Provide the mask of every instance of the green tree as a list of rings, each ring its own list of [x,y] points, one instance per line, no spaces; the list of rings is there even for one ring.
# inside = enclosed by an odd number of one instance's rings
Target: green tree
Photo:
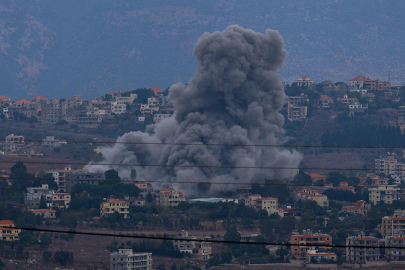
[[[171,270],[177,270],[177,266],[174,262],[171,267]]]
[[[164,264],[159,264],[161,265],[158,265],[156,269],[159,270],[165,270],[166,269]]]
[[[149,191],[148,194],[147,194],[145,199],[147,203],[151,203],[153,201],[153,197],[151,193]]]
[[[43,255],[42,257],[45,262],[49,263],[52,259],[52,252],[50,251],[45,251],[44,250]]]
[[[44,196],[41,196],[39,207],[39,209],[47,209],[47,206],[46,201]]]
[[[12,179],[12,183],[13,187],[18,188],[16,189],[25,190],[27,186],[28,187],[32,185],[35,178],[35,176],[27,172],[27,169],[25,165],[20,161],[17,162],[17,163],[12,166],[11,170],[10,179]]]

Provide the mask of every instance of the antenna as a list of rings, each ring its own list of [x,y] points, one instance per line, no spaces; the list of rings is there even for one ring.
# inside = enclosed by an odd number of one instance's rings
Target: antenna
[[[388,74],[388,78],[389,86],[391,86],[391,81],[390,74],[390,70],[389,68]]]

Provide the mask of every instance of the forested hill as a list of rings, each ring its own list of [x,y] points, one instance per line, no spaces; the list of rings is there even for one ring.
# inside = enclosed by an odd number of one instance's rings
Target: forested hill
[[[196,63],[192,54],[193,45],[203,33],[222,29],[231,24],[236,24],[262,32],[267,28],[278,29],[284,37],[289,54],[286,65],[282,71],[283,79],[290,82],[300,76],[306,75],[317,81],[327,79],[346,81],[354,75],[361,74],[371,77],[385,79],[390,68],[392,80],[401,82],[405,69],[405,57],[401,48],[405,35],[404,1],[328,0],[301,1],[297,0],[279,1],[260,0],[256,1],[228,0],[168,1],[157,0],[139,1],[83,0],[47,0],[35,1],[13,0],[0,0],[0,94],[7,95],[15,99],[26,98],[39,93],[54,97],[58,97],[79,94],[84,98],[94,97],[110,90],[128,90],[140,87],[157,85],[164,89],[174,82],[187,81],[192,74]]]

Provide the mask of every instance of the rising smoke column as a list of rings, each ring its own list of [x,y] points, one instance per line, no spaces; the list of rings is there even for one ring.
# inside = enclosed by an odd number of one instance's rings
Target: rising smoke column
[[[174,105],[174,117],[149,126],[145,132],[130,132],[118,138],[117,142],[142,142],[191,144],[258,145],[272,145],[282,143],[284,117],[279,113],[284,103],[286,96],[279,76],[277,72],[282,65],[287,54],[282,37],[277,31],[267,29],[264,35],[232,24],[222,32],[206,33],[196,43],[193,53],[198,61],[194,77],[190,79],[187,87],[180,83],[170,86],[168,98]],[[293,176],[294,170],[219,168],[215,166],[247,167],[298,167],[302,157],[300,153],[276,147],[250,147],[178,145],[137,145],[118,144],[105,150],[103,163],[124,164],[162,164],[168,167],[135,167],[138,179],[148,181],[163,180],[169,182],[185,181],[202,182],[240,182],[263,181],[267,178],[287,179]],[[131,166],[112,166],[88,165],[91,171],[112,168],[118,170],[121,176],[129,176]],[[179,187],[190,192],[196,190],[197,184],[178,184]],[[173,167],[179,165],[214,166],[210,167],[179,168]],[[222,188],[232,188],[224,185],[212,185],[211,189]]]

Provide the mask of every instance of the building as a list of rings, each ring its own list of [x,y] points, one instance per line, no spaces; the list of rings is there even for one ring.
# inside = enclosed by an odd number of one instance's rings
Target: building
[[[2,95],[0,95],[0,106],[7,104],[11,104],[12,103],[9,97]]]
[[[337,102],[342,104],[348,107],[351,104],[353,104],[357,102],[359,100],[356,98],[348,98],[348,96],[346,93],[343,98],[337,98]]]
[[[336,189],[344,191],[352,191],[350,192],[355,193],[355,188],[353,186],[349,186],[347,182],[346,181],[342,181],[340,182],[338,187],[336,187]]]
[[[187,232],[188,231],[183,230],[178,232],[177,238],[179,238],[179,240],[174,240],[173,242],[174,248],[175,248],[181,252],[189,253],[190,254],[199,258],[203,260],[208,261],[212,252],[212,250],[209,242],[205,241],[210,239],[210,237],[205,237],[189,236]],[[196,240],[200,240],[201,241],[196,241]],[[204,241],[201,240],[206,240]]]
[[[52,100],[44,100],[40,102],[41,109],[41,113],[40,118],[42,124],[54,124],[63,119],[63,118],[66,114],[66,103],[64,102],[59,102],[59,100],[54,99]]]
[[[375,171],[378,175],[378,173],[382,173],[388,176],[389,175],[394,175],[405,176],[405,167],[403,163],[397,161],[397,159],[393,156],[388,156],[386,157],[379,157],[381,158],[375,160]]]
[[[313,85],[313,80],[312,80],[309,78],[305,76],[296,80],[298,81],[296,82],[299,87],[303,87],[307,88],[311,87],[312,83]]]
[[[297,96],[287,96],[286,103],[290,103],[294,105],[295,106],[299,106],[307,102],[308,101],[308,97],[304,94],[302,93],[301,95]]]
[[[387,204],[392,204],[392,202],[398,200],[398,194],[400,190],[396,185],[380,185],[376,188],[370,188],[369,191],[369,202],[375,205],[381,201]]]
[[[326,95],[321,95],[319,100],[318,101],[318,105],[323,108],[327,108],[328,107],[332,104],[333,104],[333,100],[330,96]]]
[[[122,114],[126,112],[126,108],[127,104],[124,102],[120,102],[122,101],[118,102],[116,101],[111,103],[111,113],[116,114]]]
[[[404,261],[405,259],[405,237],[401,236],[402,237],[394,236],[389,236],[385,238],[385,257],[390,260],[397,261]]]
[[[394,211],[393,216],[386,216],[382,218],[381,229],[381,233],[383,237],[392,236],[405,236],[405,210],[398,210]]]
[[[308,261],[308,263],[311,263],[311,261],[315,260],[319,262],[322,260],[336,261],[337,257],[336,253],[324,252],[318,252],[318,250],[312,249],[308,250],[307,249],[306,257]]]
[[[19,239],[19,234],[21,231],[20,229],[16,229],[14,223],[10,220],[0,220],[0,240],[5,241],[18,241]]]
[[[57,139],[56,140],[54,136],[46,136],[46,138],[42,140],[42,144],[40,144],[44,147],[52,147],[50,148],[59,147],[67,144],[67,140],[61,140]]]
[[[106,200],[108,201],[101,202],[100,207],[100,216],[103,217],[107,217],[112,214],[116,212],[117,212],[125,217],[123,218],[128,218],[129,216],[129,208],[128,201],[124,200],[117,199],[115,196],[111,196]]]
[[[301,191],[296,192],[292,193],[296,200],[312,200],[316,201],[318,205],[323,207],[327,207],[329,204],[327,196],[322,194],[315,190],[304,187]]]
[[[9,134],[11,135],[6,136],[4,141],[0,141],[0,151],[5,152],[13,152],[25,145],[24,136],[18,136],[13,134]]]
[[[249,207],[257,211],[264,210],[269,214],[267,215],[276,214],[277,214],[283,218],[284,214],[283,210],[279,208],[278,203],[278,199],[276,198],[267,198],[261,197],[261,195],[256,194],[252,194],[245,198],[245,206]]]
[[[147,104],[141,104],[140,111],[143,114],[153,114],[155,112],[159,112],[160,108],[157,106],[151,106]]]
[[[53,207],[57,207],[63,209],[67,209],[70,207],[71,201],[71,194],[69,193],[54,193],[52,196],[52,205]]]
[[[56,211],[51,209],[32,209],[28,211],[36,215],[39,215],[46,219],[55,219],[56,217]]]
[[[99,173],[101,172],[94,173],[83,171],[78,171],[74,172],[70,172],[66,173],[66,192],[71,192],[73,187],[77,184],[99,185],[101,182],[106,180],[105,177],[104,173]]]
[[[307,106],[296,106],[290,103],[289,105],[288,103],[288,120],[291,121],[301,121],[307,118]]]
[[[152,184],[146,182],[140,181],[135,181],[130,183],[133,184],[139,188],[140,190],[141,195],[143,192],[143,194],[152,193],[153,191]]]
[[[78,98],[78,97],[79,96],[75,95],[71,98],[66,98],[65,100],[66,104],[66,108],[69,108],[79,106],[81,105],[83,101],[82,98]]]
[[[46,207],[52,207],[52,196],[54,192],[53,190],[50,190],[48,185],[43,184],[41,187],[29,187],[27,188],[27,192],[24,197],[24,203],[27,209],[36,209],[40,207],[41,197],[43,197],[45,201],[46,205]]]
[[[164,119],[167,119],[173,117],[173,114],[165,114],[157,113],[159,114],[155,114],[153,119],[155,123],[157,123]]]
[[[157,96],[163,93],[163,89],[162,91],[159,87],[155,86],[154,86],[150,89],[154,92],[154,94]]]
[[[160,105],[160,101],[159,101],[158,97],[150,97],[146,100],[148,101],[148,105],[151,106],[158,106]]]
[[[350,262],[357,263],[364,263],[364,264],[368,261],[378,261],[380,256],[379,239],[375,237],[371,236],[360,235],[358,236],[351,236],[346,239],[346,260]]]
[[[311,250],[318,246],[318,247],[327,246],[331,247],[332,245],[332,237],[331,235],[323,234],[313,234],[310,230],[306,230],[303,234],[299,235],[291,235],[290,240],[291,245],[291,249],[290,251],[292,256],[298,257],[302,257],[306,256],[308,250]]]
[[[349,80],[349,89],[360,89],[364,88],[364,82],[370,79],[362,75],[358,75],[350,79]]]
[[[152,253],[133,253],[132,249],[119,249],[118,252],[110,253],[110,269],[113,270],[152,270]]]
[[[371,206],[364,201],[362,200],[358,201],[357,201],[354,206],[345,206],[341,208],[341,210],[342,212],[351,214],[356,215],[364,215],[370,210]]]
[[[354,116],[356,114],[360,113],[364,113],[368,108],[368,104],[361,104],[357,102],[354,103],[349,105],[349,116]]]
[[[400,126],[404,126],[405,124],[405,106],[399,106],[398,111],[398,123]]]
[[[162,206],[167,207],[171,206],[173,207],[178,206],[179,203],[185,201],[185,196],[183,192],[184,191],[178,191],[173,188],[169,188],[165,189],[161,189],[159,193],[156,194],[156,199],[158,204]]]
[[[116,96],[115,101],[120,102],[122,102],[126,104],[133,104],[134,100],[135,100],[139,97],[137,96],[139,95],[131,93],[133,94],[130,94],[130,96],[124,96],[126,97],[120,96],[122,97],[117,97]]]

